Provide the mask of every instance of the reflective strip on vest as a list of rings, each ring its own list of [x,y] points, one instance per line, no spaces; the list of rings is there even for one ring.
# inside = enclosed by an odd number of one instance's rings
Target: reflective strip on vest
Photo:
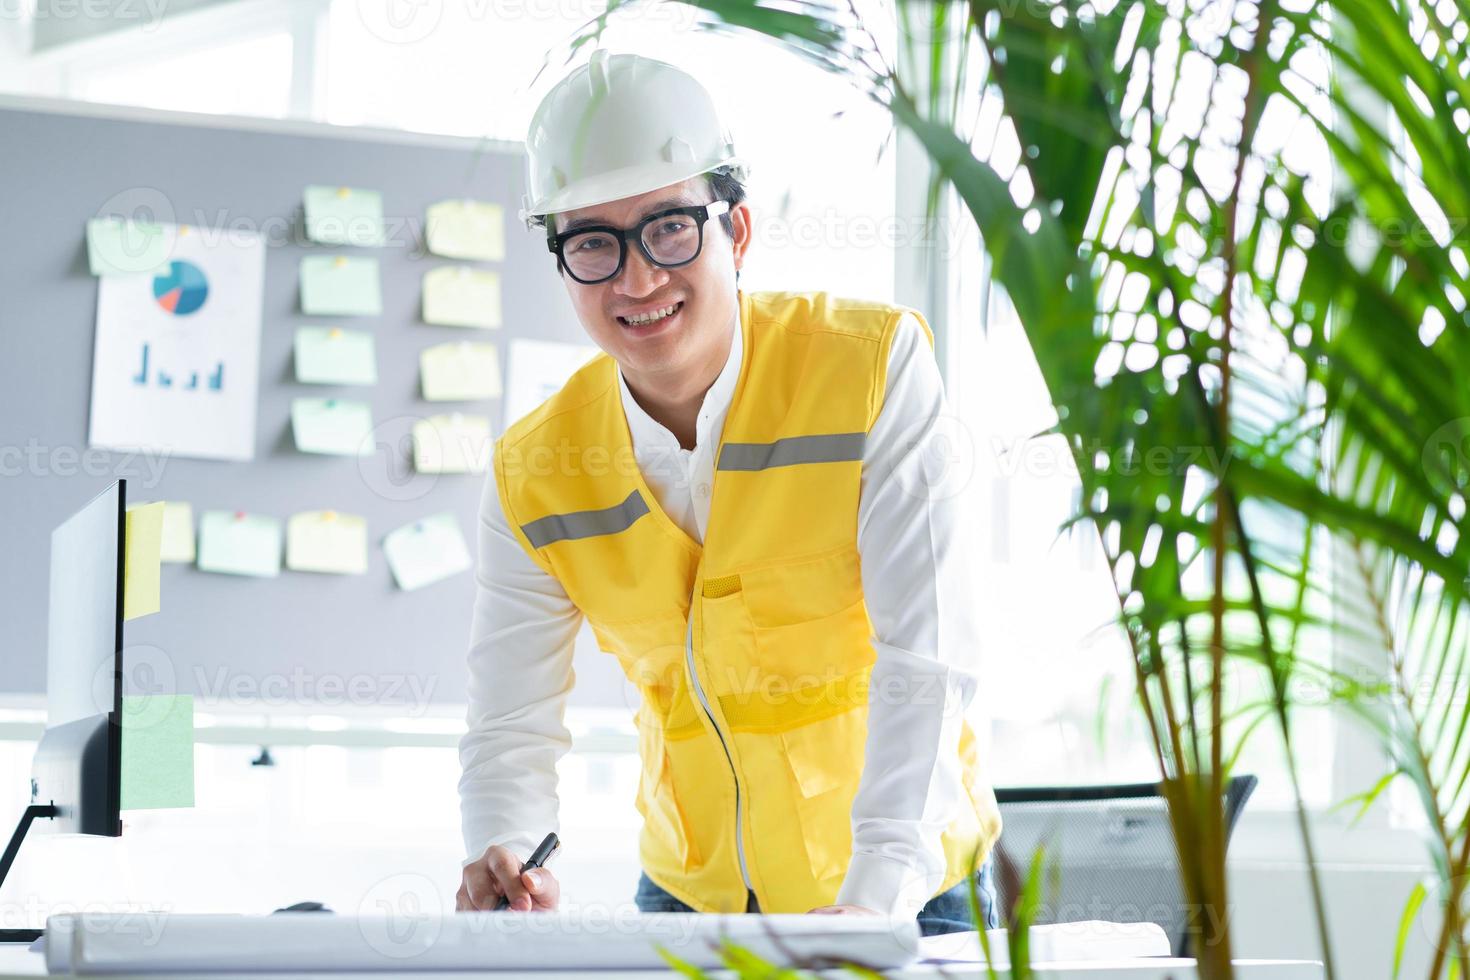
[[[521,529],[534,548],[541,548],[558,541],[578,539],[621,532],[632,526],[636,521],[650,512],[648,506],[638,491],[634,490],[619,504],[607,508],[549,515],[522,525]]]
[[[863,432],[798,436],[783,438],[770,443],[726,443],[721,451],[717,469],[728,471],[757,471],[780,466],[811,463],[856,461],[862,460],[866,434]]]

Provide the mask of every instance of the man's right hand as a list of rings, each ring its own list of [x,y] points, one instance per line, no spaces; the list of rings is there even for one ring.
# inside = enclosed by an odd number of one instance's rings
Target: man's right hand
[[[548,868],[533,869],[521,874],[522,860],[502,845],[491,845],[478,860],[463,869],[461,885],[456,896],[456,911],[495,910],[502,896],[509,898],[509,909],[524,911],[547,911],[556,909],[559,899],[559,883]]]

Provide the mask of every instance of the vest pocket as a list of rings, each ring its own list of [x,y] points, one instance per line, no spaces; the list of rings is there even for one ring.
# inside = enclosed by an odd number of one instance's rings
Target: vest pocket
[[[673,770],[662,731],[646,726],[640,727],[640,750],[641,764],[640,783],[637,795],[637,808],[643,817],[645,828],[661,850],[671,855],[682,871],[689,872],[703,863],[690,830],[690,824],[680,803],[674,780]]]
[[[852,854],[851,807],[861,776],[865,752],[866,708],[855,708],[827,718],[781,732],[779,736],[790,772],[794,800],[804,846],[813,878],[818,881],[845,875]]]

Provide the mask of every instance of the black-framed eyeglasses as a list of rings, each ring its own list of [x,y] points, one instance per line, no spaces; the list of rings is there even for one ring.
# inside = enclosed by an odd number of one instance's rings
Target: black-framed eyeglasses
[[[548,237],[548,249],[557,255],[559,270],[564,270],[580,283],[594,284],[612,279],[620,273],[626,261],[628,242],[636,240],[640,250],[650,263],[661,268],[675,268],[695,261],[702,249],[703,226],[708,219],[727,213],[730,207],[728,200],[717,200],[706,205],[694,205],[667,209],[648,216],[629,229],[621,229],[608,225],[583,226],[565,233]]]

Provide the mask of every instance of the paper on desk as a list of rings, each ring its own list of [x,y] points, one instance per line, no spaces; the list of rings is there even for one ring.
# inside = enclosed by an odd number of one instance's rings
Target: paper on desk
[[[207,571],[259,577],[276,577],[280,569],[281,529],[279,520],[268,516],[226,511],[206,511],[201,515],[198,568]]]
[[[179,501],[166,501],[164,505],[160,557],[161,561],[167,563],[193,563],[196,556],[196,548],[191,503]]]
[[[124,598],[123,619],[128,620],[160,611],[160,556],[164,506],[162,502],[136,505],[127,508],[125,532],[126,548],[124,575]]]
[[[371,333],[334,327],[303,327],[296,331],[294,342],[294,356],[296,380],[302,383],[345,385],[374,385],[377,380],[374,337]]]
[[[363,574],[367,568],[367,524],[362,517],[328,510],[303,512],[294,515],[288,520],[286,562],[288,569],[299,571],[344,574]]]
[[[392,531],[385,537],[383,545],[385,556],[394,577],[400,588],[409,592],[471,568],[472,561],[457,521],[451,512],[432,516]]]
[[[190,807],[194,806],[194,725],[192,696],[170,695],[125,695],[122,699],[121,737],[120,806],[123,810]]]
[[[464,342],[435,345],[424,349],[420,355],[421,388],[424,399],[430,401],[460,401],[477,400],[500,397],[502,390],[497,351],[493,344]]]
[[[381,196],[379,192],[357,188],[312,185],[306,187],[304,193],[304,207],[307,238],[318,243],[364,246],[378,246],[383,244],[384,236]]]
[[[415,469],[418,473],[438,474],[486,473],[492,448],[489,417],[454,413],[434,416],[416,422],[412,429]]]
[[[291,414],[294,443],[299,451],[307,453],[356,456],[372,456],[376,448],[372,434],[373,426],[370,407],[366,402],[331,399],[297,398],[292,401]]]
[[[378,259],[343,256],[315,255],[304,257],[300,265],[300,291],[302,312],[311,315],[338,316],[374,316],[381,313],[381,294]]]
[[[1029,939],[1032,964],[1164,957],[1172,956],[1169,940],[1163,929],[1153,922],[1118,923],[1091,920],[1079,922],[1031,926]],[[976,931],[966,931],[925,937],[919,940],[919,956],[924,963],[984,963],[986,959]],[[1008,930],[987,930],[989,945],[997,960],[993,965],[997,969],[1009,969]]]
[[[918,940],[917,921],[874,916],[840,916],[673,913],[640,914],[629,909],[588,906],[586,911],[449,913],[436,890],[415,891],[402,874],[375,886],[362,901],[372,915],[247,915],[150,913],[144,929],[137,913],[87,913],[49,916],[46,927],[54,935],[72,935],[70,956],[48,943],[47,966],[54,974],[70,969],[75,975],[257,973],[289,974],[390,972],[397,975],[457,971],[485,974],[488,964],[508,975],[531,975],[538,971],[588,969],[668,972],[658,947],[698,969],[720,969],[720,940],[728,940],[781,967],[820,962],[856,962],[876,971],[897,969],[913,962]]]
[[[434,254],[450,258],[470,260],[501,261],[504,257],[503,211],[499,204],[465,199],[441,201],[430,206],[426,214],[426,238],[429,251]]]
[[[88,221],[86,229],[89,269],[93,276],[134,275],[157,272],[167,265],[171,255],[175,232],[175,227],[149,222],[135,222],[115,217],[105,217]]]
[[[495,272],[466,266],[442,266],[428,271],[423,278],[422,315],[426,324],[478,328],[495,328],[501,326],[501,300],[499,275]]]

